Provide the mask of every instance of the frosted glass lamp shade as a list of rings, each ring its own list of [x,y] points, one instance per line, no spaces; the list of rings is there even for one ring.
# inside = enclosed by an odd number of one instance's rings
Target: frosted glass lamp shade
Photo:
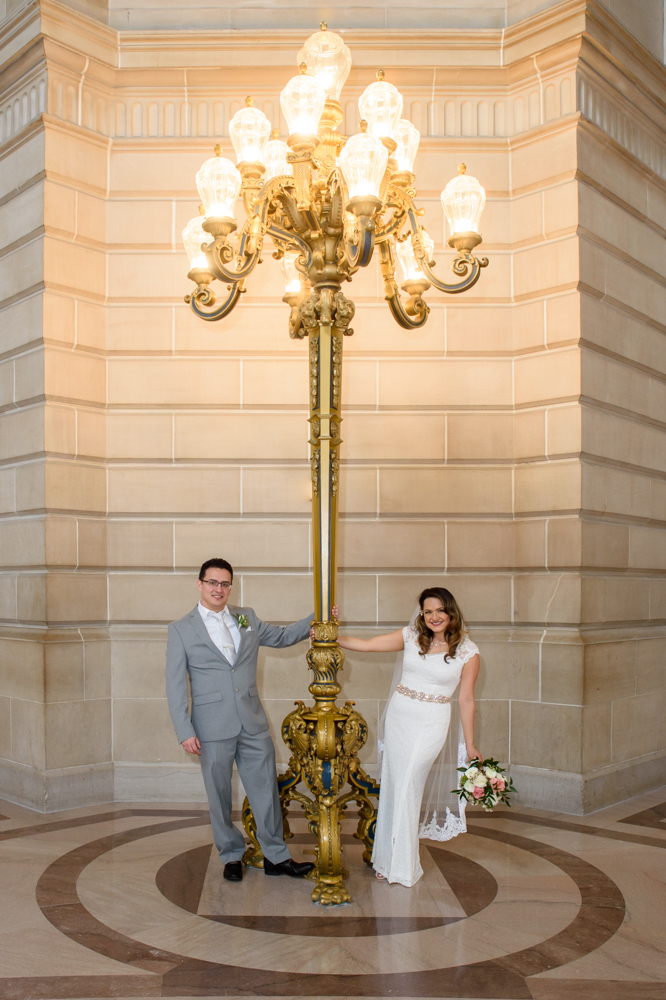
[[[369,134],[380,138],[385,137],[394,138],[394,132],[403,108],[403,99],[396,87],[380,78],[379,80],[368,86],[359,99],[359,107],[361,118],[367,120]]]
[[[296,267],[297,252],[288,251],[281,260],[281,265],[285,282],[285,294],[298,294],[301,290],[301,276]]]
[[[418,280],[427,280],[417,261],[413,247],[411,237],[403,242],[397,243],[397,253],[398,259],[403,275],[403,281]],[[422,229],[422,237],[428,259],[431,260],[434,247],[434,242],[427,232]]]
[[[265,180],[269,180],[275,177],[282,176],[293,176],[293,165],[287,162],[287,155],[290,151],[286,142],[275,138],[268,142],[265,149],[264,162],[266,166]]]
[[[460,164],[459,169],[459,175],[451,180],[446,186],[441,195],[442,205],[449,224],[451,236],[462,233],[478,233],[481,214],[485,204],[486,198],[485,191],[476,178],[465,174],[465,164]]]
[[[263,112],[253,106],[249,105],[236,112],[229,124],[229,135],[237,157],[237,163],[246,162],[264,162],[264,154],[271,130],[271,124]]]
[[[378,197],[381,183],[388,161],[388,151],[379,138],[363,132],[349,138],[339,155],[338,163],[343,173],[351,199],[360,196],[369,196]]]
[[[292,78],[281,92],[281,107],[286,119],[290,135],[296,134],[308,136],[316,135],[319,122],[326,100],[326,93],[313,77],[301,73],[300,75]]]
[[[235,202],[240,191],[242,179],[241,175],[234,164],[229,160],[221,156],[215,156],[204,162],[196,175],[197,188],[203,205],[206,218],[233,218]]]
[[[420,141],[420,133],[411,122],[405,119],[399,119],[396,126],[394,134],[394,138],[397,144],[397,148],[394,155],[398,165],[398,170],[413,172],[413,165]]]
[[[182,240],[190,262],[190,269],[208,269],[208,264],[205,253],[201,249],[201,244],[211,243],[211,236],[202,227],[203,217],[197,216],[189,221],[182,232]]]
[[[341,90],[349,74],[352,62],[351,52],[340,36],[327,30],[322,30],[310,36],[298,55],[298,62],[306,64],[308,74],[314,78],[329,99],[339,100]]]

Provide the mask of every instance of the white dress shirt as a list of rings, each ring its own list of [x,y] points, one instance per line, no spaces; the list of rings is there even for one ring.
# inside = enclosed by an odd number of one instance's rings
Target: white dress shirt
[[[200,601],[197,607],[212,641],[229,662],[234,663],[241,640],[240,634],[236,620],[226,607],[220,611],[216,612],[205,608]]]

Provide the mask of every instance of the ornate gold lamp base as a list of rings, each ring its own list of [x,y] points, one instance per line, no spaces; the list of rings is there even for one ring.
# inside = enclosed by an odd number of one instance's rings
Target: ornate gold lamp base
[[[281,735],[292,754],[287,771],[278,778],[283,815],[285,839],[292,836],[287,817],[289,802],[299,802],[303,807],[310,831],[316,839],[316,866],[310,877],[317,880],[312,893],[312,900],[328,906],[352,901],[344,882],[349,873],[342,864],[340,821],[349,803],[354,802],[359,806],[359,820],[354,836],[365,844],[363,860],[370,865],[377,809],[370,799],[379,795],[379,785],[364,772],[357,755],[367,740],[368,730],[366,722],[349,701],[339,708],[334,702],[341,689],[336,678],[344,660],[344,653],[337,644],[337,622],[314,623],[315,640],[306,657],[315,677],[308,689],[316,701],[310,709],[301,700],[283,722]],[[256,836],[256,825],[247,799],[244,800],[242,816],[245,830],[250,841],[242,862],[255,867],[263,867],[263,857]],[[297,788],[302,783],[308,788],[309,795]]]

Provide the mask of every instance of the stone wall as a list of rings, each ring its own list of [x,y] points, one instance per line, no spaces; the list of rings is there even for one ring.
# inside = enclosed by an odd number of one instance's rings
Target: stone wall
[[[181,0],[63,0],[66,5],[120,31],[135,30],[192,29],[246,31],[271,31],[289,29],[311,33],[322,20],[331,20],[331,28],[341,32],[357,31],[400,30],[402,39],[405,31],[427,32],[456,29],[500,29],[512,26],[552,7],[561,6],[562,0],[418,0],[406,6],[401,0],[342,0],[334,8],[314,0],[224,0],[214,5],[193,5]],[[664,0],[597,0],[597,6],[603,6],[655,57],[664,61],[666,47]],[[0,0],[0,22],[30,4],[32,0]]]
[[[478,736],[482,749],[510,762],[524,804],[584,812],[663,781],[666,635],[666,360],[663,238],[666,232],[666,72],[598,3],[570,0],[504,30],[412,32],[346,32],[355,64],[344,92],[347,132],[356,131],[356,101],[380,64],[405,97],[405,110],[424,135],[416,166],[419,195],[442,275],[448,272],[439,192],[462,158],[489,193],[482,228],[490,265],[473,291],[452,299],[430,292],[431,316],[423,331],[405,332],[391,320],[374,263],[354,279],[355,333],[345,344],[340,600],[347,628],[368,635],[406,622],[422,585],[442,582],[457,594],[482,654]],[[311,609],[306,345],[289,340],[280,271],[268,252],[232,317],[216,325],[199,322],[182,302],[189,285],[179,231],[198,209],[194,174],[219,137],[228,155],[227,123],[248,92],[278,126],[279,91],[291,74],[305,33],[118,31],[50,0],[43,0],[6,21],[1,53],[0,261],[0,548],[4,570],[0,576],[0,794],[45,810],[112,799],[190,799],[202,796],[199,772],[176,744],[163,697],[165,625],[195,605],[197,566],[210,554],[223,554],[237,569],[234,599],[272,621],[291,621]],[[308,688],[303,647],[264,655],[259,682],[279,748],[279,722]],[[392,670],[391,658],[350,654],[341,680],[375,731]]]

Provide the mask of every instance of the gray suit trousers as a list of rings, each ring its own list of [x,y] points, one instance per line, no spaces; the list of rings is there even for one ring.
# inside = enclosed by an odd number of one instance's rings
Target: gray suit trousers
[[[231,820],[231,801],[232,773],[234,758],[257,825],[257,836],[264,856],[276,864],[289,859],[290,853],[284,842],[282,815],[276,778],[275,750],[268,730],[253,736],[242,729],[236,736],[216,741],[201,741],[201,765],[209,806],[215,844],[223,863],[241,860],[246,847],[243,836]]]

